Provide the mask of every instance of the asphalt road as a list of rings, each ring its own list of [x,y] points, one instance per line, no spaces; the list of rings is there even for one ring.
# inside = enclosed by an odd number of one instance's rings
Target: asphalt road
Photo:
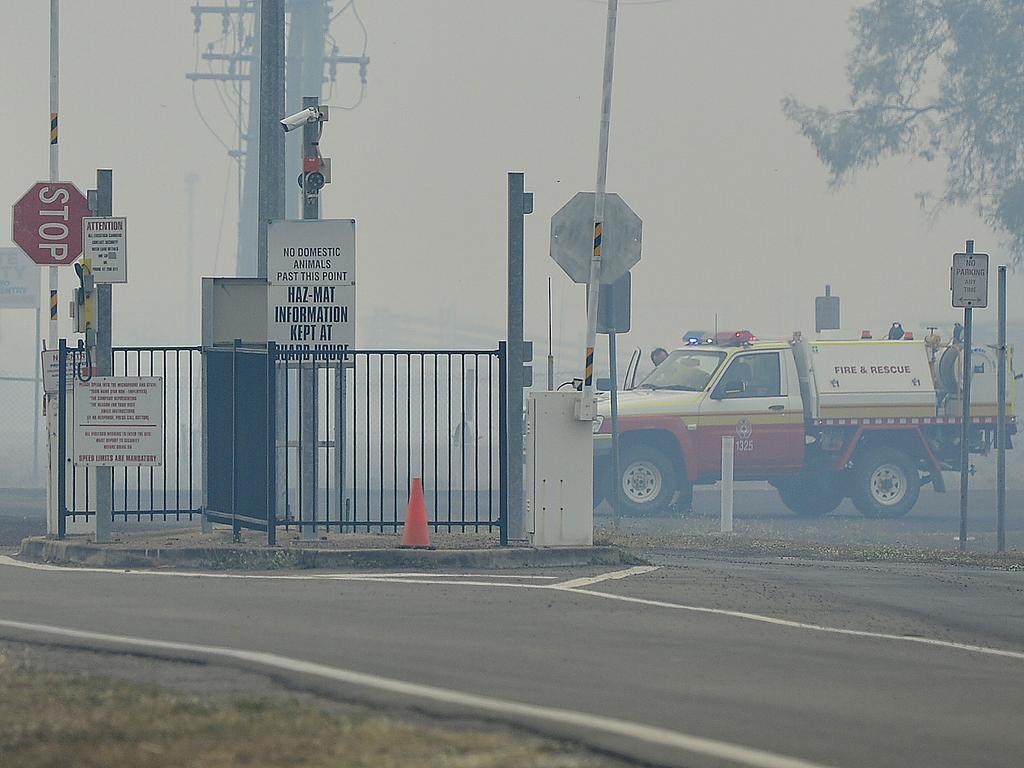
[[[561,722],[536,725],[646,760],[683,766],[772,765],[779,755],[830,766],[1018,766],[1024,746],[1024,573],[967,569],[798,562],[695,559],[667,552],[652,554],[659,569],[612,580],[551,586],[601,575],[598,569],[382,580],[363,574],[352,580],[326,579],[318,572],[265,579],[32,570],[0,564],[0,621],[34,622],[96,632],[264,652],[399,681],[658,728],[688,737],[691,748],[676,748],[636,730],[618,735]],[[344,697],[409,700],[402,692],[374,692],[338,675],[330,684]],[[727,761],[714,749],[701,751],[702,739],[770,754],[743,752],[739,761]],[[485,719],[495,714],[461,705]],[[19,635],[0,623],[0,636]]]

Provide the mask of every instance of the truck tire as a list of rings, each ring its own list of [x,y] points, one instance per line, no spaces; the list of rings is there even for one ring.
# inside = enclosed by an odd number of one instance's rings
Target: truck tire
[[[921,484],[920,476],[915,462],[903,452],[896,449],[880,447],[868,449],[855,458],[851,479],[852,492],[851,497],[856,508],[867,518],[895,518],[907,515],[918,500]]]
[[[620,458],[620,474],[619,482],[621,490],[620,500],[623,514],[634,516],[650,516],[667,511],[681,485],[672,459],[656,447],[640,444],[623,446]]]
[[[798,516],[805,517],[822,517],[831,513],[840,505],[845,496],[838,478],[834,474],[822,473],[823,474],[806,475],[797,479],[775,483],[781,499],[788,509]]]

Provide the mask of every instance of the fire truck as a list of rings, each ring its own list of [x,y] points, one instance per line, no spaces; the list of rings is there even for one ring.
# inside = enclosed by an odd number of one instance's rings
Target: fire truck
[[[602,399],[595,420],[595,505],[619,488],[622,512],[637,515],[666,512],[691,498],[693,486],[720,480],[724,436],[733,436],[735,479],[769,481],[789,509],[801,516],[827,516],[847,497],[866,518],[903,517],[914,507],[923,484],[944,493],[943,471],[959,470],[962,399],[962,345],[957,342],[942,345],[934,334],[926,340],[810,340],[797,334],[789,341],[762,341],[746,330],[712,337],[696,333],[634,388],[619,395],[620,476],[612,475],[610,402]],[[985,346],[972,349],[972,389],[968,437],[970,454],[985,454],[995,446],[998,382],[994,354]],[[1008,360],[1007,447],[1016,431],[1012,359]]]

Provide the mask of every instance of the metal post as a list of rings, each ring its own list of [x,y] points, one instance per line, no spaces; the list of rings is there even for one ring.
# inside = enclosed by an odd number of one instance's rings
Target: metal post
[[[533,195],[524,191],[524,173],[509,172],[508,177],[508,239],[507,358],[508,428],[507,432],[508,446],[508,537],[516,541],[525,538],[525,511],[523,497],[523,449],[524,329],[524,216],[532,212]]]
[[[314,540],[317,534],[316,528],[318,509],[318,419],[319,407],[317,395],[317,376],[315,355],[310,353],[309,359],[300,361],[300,449],[301,519],[308,524],[301,526],[301,539]],[[317,121],[303,125],[302,158],[318,155],[317,147],[321,124]],[[319,220],[319,193],[310,194],[303,184],[302,193],[302,220]],[[315,97],[302,97],[302,108],[316,107],[320,101]]]
[[[98,376],[113,376],[112,345],[112,285],[108,283],[101,283],[96,286],[96,319],[97,323],[96,346],[96,366]],[[94,473],[96,494],[95,537],[96,543],[109,543],[111,539],[113,506],[113,467],[96,467]],[[108,169],[97,170],[97,187],[95,215],[105,217],[112,216],[112,171]]]
[[[510,443],[508,437],[508,347],[506,342],[501,341],[498,347],[499,409],[499,481],[501,489],[499,496],[499,521],[500,543],[503,547],[509,544],[509,461]]]
[[[548,276],[548,342],[547,369],[547,391],[554,391],[554,367],[553,344],[552,319],[552,303],[551,278]]]
[[[613,508],[613,525],[617,529],[620,523],[622,491],[619,430],[617,397],[618,393],[617,374],[617,345],[615,332],[610,332],[608,336],[609,344],[609,370],[611,382],[610,402],[611,407],[612,461],[612,476],[614,492],[610,500]]]
[[[64,470],[66,459],[67,378],[67,349],[66,340],[62,338],[59,342],[58,351],[58,381],[57,404],[55,419],[58,425],[56,453],[57,473],[55,494],[56,498],[56,531],[58,539],[64,539],[66,534],[65,496],[66,490],[66,474]]]
[[[266,378],[267,394],[266,398],[267,408],[266,426],[267,430],[267,467],[266,474],[267,490],[266,494],[267,514],[267,546],[276,546],[277,509],[277,457],[276,452],[277,434],[276,389],[276,373],[277,369],[276,360],[276,343],[268,340],[266,357],[267,365]]]
[[[731,533],[733,529],[734,463],[734,436],[722,436],[722,469],[721,492],[721,533]]]
[[[1006,444],[1007,440],[1006,419],[1006,371],[1007,367],[1006,326],[1006,287],[1007,267],[1002,265],[997,268],[998,314],[997,359],[997,425],[996,430],[997,452],[997,552],[1004,552],[1006,547],[1005,524],[1006,496]]]
[[[601,252],[606,189],[614,54],[618,4],[618,0],[608,0],[608,11],[604,63],[601,121],[600,125],[597,179],[595,194],[593,250],[588,288],[586,352],[583,390],[577,415],[580,420],[591,421],[594,416],[593,368],[598,319],[601,269]]]
[[[238,374],[237,366],[238,350],[242,343],[241,339],[235,338],[232,343],[231,362],[231,467],[231,500],[230,505],[232,524],[232,537],[234,542],[239,542],[241,538],[241,528],[237,516],[237,490],[238,416],[237,412],[238,390],[237,378]]]
[[[260,124],[259,147],[258,244],[257,277],[267,277],[267,228],[270,220],[282,218],[285,210],[284,161],[284,134],[279,124],[285,107],[284,86],[284,0],[261,0],[260,34]]]
[[[49,81],[50,122],[49,141],[49,181],[59,181],[58,117],[59,109],[59,0],[50,0]],[[57,424],[55,408],[45,408],[47,433],[47,505],[48,535],[57,534],[63,538],[62,520],[58,521],[59,514],[58,497],[58,476],[62,476],[63,466],[57,461],[54,437],[63,426]],[[58,266],[49,266],[48,271],[49,304],[48,349],[56,349],[58,345]]]
[[[962,392],[962,406],[960,440],[960,516],[959,551],[966,551],[967,541],[968,480],[969,476],[969,448],[968,444],[970,415],[971,380],[972,368],[971,362],[972,342],[972,308],[966,306],[964,313]],[[965,253],[974,254],[974,240],[967,240]]]
[[[34,428],[33,435],[33,486],[38,488],[39,480],[40,419],[42,415],[40,410],[42,389],[41,370],[41,353],[43,348],[41,334],[41,309],[38,302],[41,286],[37,286],[37,305],[35,313],[35,341],[36,347],[33,365],[35,376],[33,399]]]

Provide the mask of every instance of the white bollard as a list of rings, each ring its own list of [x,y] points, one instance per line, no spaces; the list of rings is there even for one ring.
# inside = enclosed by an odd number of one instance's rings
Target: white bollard
[[[721,492],[721,533],[729,533],[733,532],[733,486],[734,464],[734,436],[722,436],[722,469]]]

